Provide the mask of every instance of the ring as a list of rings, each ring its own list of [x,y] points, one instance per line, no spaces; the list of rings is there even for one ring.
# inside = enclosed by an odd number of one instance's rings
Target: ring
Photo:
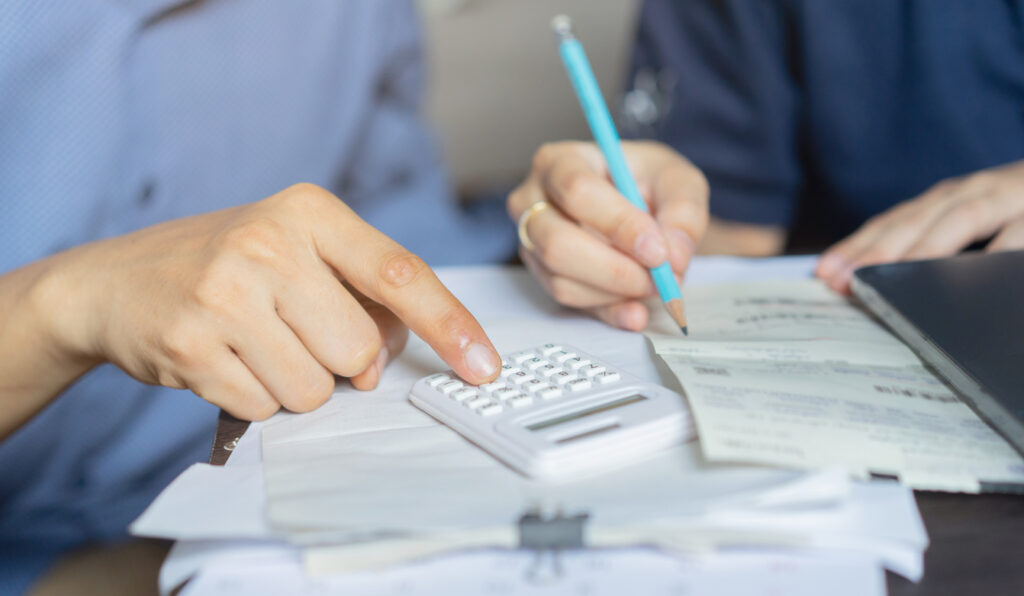
[[[522,246],[529,251],[533,251],[535,247],[527,232],[527,225],[530,218],[537,213],[549,207],[548,203],[542,200],[533,204],[521,214],[518,220],[518,237]]]

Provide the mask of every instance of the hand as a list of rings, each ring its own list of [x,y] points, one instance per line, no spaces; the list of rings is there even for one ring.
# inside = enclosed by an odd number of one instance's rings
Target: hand
[[[501,360],[477,321],[444,287],[424,262],[371,227],[329,192],[311,185],[297,185],[257,203],[166,223],[121,237],[84,246],[67,253],[72,265],[59,274],[61,294],[76,296],[76,308],[58,309],[52,327],[69,349],[115,363],[140,381],[188,389],[240,418],[265,419],[282,406],[297,412],[312,410],[328,399],[334,389],[334,375],[348,377],[358,389],[374,388],[388,359],[400,353],[408,335],[403,320],[464,378],[474,384],[495,379]]]
[[[515,222],[533,205],[545,201],[551,207],[532,212],[524,229],[534,246],[532,250],[520,245],[520,256],[528,268],[558,302],[590,312],[608,324],[628,330],[641,330],[646,326],[649,314],[641,300],[656,292],[648,269],[669,261],[677,276],[682,276],[708,223],[708,185],[702,174],[682,156],[662,144],[650,142],[624,142],[625,155],[651,213],[635,207],[615,189],[600,151],[593,143],[563,142],[542,146],[535,155],[530,176],[508,196],[507,210]]]
[[[862,266],[903,260],[926,259],[953,255],[974,242],[995,236],[985,249],[989,251],[1024,249],[1024,160],[938,183],[919,196],[896,206],[869,221],[853,234],[825,252],[817,266],[817,274],[837,291],[848,292],[853,270]]]

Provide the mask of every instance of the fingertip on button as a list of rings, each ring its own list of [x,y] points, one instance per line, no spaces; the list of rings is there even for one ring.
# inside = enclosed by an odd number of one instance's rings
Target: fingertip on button
[[[496,352],[489,346],[478,342],[474,342],[464,351],[464,361],[469,371],[478,381],[483,382],[492,380],[498,373],[501,363],[500,358]]]

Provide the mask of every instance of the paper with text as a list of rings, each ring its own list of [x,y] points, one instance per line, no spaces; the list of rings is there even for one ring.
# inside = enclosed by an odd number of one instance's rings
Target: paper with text
[[[867,314],[817,281],[800,281],[729,284],[691,288],[684,294],[691,326],[690,338],[680,336],[666,315],[658,313],[648,334],[655,348],[682,384],[696,419],[702,448],[709,460],[759,463],[806,469],[841,464],[854,476],[863,479],[872,473],[898,476],[905,484],[919,489],[978,492],[981,483],[1024,484],[1024,460],[920,363],[916,355]]]

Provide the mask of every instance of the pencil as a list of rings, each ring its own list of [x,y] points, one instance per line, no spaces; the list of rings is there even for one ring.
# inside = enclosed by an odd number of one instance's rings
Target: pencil
[[[613,181],[619,191],[634,205],[644,211],[648,210],[625,159],[620,140],[583,48],[572,32],[570,18],[564,15],[558,15],[552,19],[551,26],[558,38],[560,55],[592,133],[606,161]],[[654,283],[667,310],[684,335],[689,335],[681,293],[668,261],[650,270]]]

